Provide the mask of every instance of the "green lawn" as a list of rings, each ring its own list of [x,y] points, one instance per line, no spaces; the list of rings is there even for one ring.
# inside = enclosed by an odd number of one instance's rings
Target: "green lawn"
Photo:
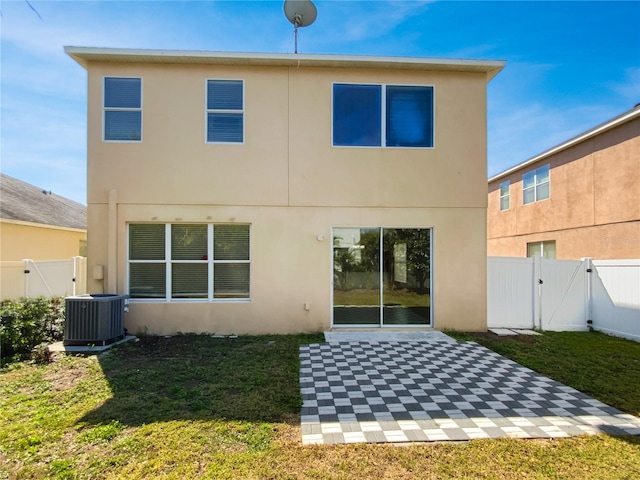
[[[322,335],[240,337],[235,340],[186,335],[169,338],[147,337],[136,343],[118,347],[99,357],[65,357],[49,365],[15,364],[0,372],[0,479],[51,478],[155,479],[160,478],[336,479],[523,478],[562,478],[640,478],[640,438],[614,438],[604,435],[551,440],[476,440],[465,443],[416,444],[407,446],[375,445],[301,446],[299,420],[298,345],[322,341]],[[639,344],[590,333],[548,334],[533,340],[497,340],[492,348],[538,366],[547,374],[628,412],[640,412]],[[473,337],[489,345],[494,340],[487,336]]]
[[[640,343],[622,339],[595,332],[546,332],[541,336],[511,336],[499,337],[491,333],[481,334],[458,334],[454,332],[446,332],[460,340],[470,340],[475,341],[523,365],[565,384],[569,385],[621,410],[640,417]]]

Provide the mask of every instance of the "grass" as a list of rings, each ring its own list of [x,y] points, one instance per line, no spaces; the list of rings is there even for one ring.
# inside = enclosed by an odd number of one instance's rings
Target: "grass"
[[[15,364],[0,372],[0,479],[54,478],[63,479],[103,478],[107,479],[184,478],[311,479],[390,478],[397,479],[462,478],[506,479],[511,478],[640,478],[640,440],[636,438],[615,438],[603,435],[550,440],[476,440],[465,443],[418,444],[404,446],[374,445],[301,446],[299,420],[298,345],[322,341],[321,335],[241,337],[237,339],[213,339],[208,336],[185,335],[170,338],[146,337],[139,342],[114,348],[110,353],[96,357],[65,357],[49,365]],[[565,382],[582,389],[611,404],[632,413],[640,410],[638,366],[640,344],[589,333],[569,334],[548,333],[533,340],[497,340],[492,347],[569,377]],[[455,334],[490,344],[492,337]]]
[[[454,332],[447,332],[459,340],[470,340],[475,341],[527,367],[565,384],[569,385],[625,412],[640,416],[640,343],[622,339],[595,332],[546,332],[541,336],[506,336],[502,337],[489,333],[458,334]]]

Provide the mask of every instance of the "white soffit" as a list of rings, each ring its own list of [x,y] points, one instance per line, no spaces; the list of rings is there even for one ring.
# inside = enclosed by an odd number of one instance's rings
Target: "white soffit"
[[[65,52],[86,69],[89,62],[150,63],[183,64],[198,64],[252,66],[322,67],[329,68],[374,68],[403,70],[430,70],[486,73],[489,81],[505,66],[505,61],[489,60],[443,59],[433,58],[409,57],[371,56],[302,54],[254,53],[141,49],[125,49],[65,46]]]

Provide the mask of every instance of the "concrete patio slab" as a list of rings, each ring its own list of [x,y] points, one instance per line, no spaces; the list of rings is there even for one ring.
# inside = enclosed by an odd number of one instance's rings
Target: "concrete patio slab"
[[[528,329],[512,329],[513,331],[519,335],[524,335],[537,336],[541,335],[541,333]]]
[[[492,328],[487,330],[499,336],[509,336],[518,335],[516,334],[518,333],[513,330],[504,328]]]
[[[64,346],[62,342],[57,342],[49,345],[48,349],[50,353],[101,353],[117,345],[137,339],[138,338],[134,336],[129,335],[121,340],[104,346]]]
[[[403,331],[381,330],[379,329],[375,331],[330,331],[324,332],[326,342],[331,343],[362,342],[376,343],[383,342],[393,342],[413,341],[417,342],[428,341],[445,341],[456,342],[456,340],[439,331]]]

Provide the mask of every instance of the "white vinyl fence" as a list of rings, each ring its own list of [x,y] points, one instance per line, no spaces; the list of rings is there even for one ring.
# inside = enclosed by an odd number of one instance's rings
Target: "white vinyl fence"
[[[550,260],[538,257],[528,258],[488,257],[488,328],[538,328],[542,330],[569,331],[586,330],[590,327],[611,334],[640,341],[640,260],[623,260],[595,261],[584,259],[579,261],[567,260]]]
[[[593,260],[594,274],[592,278],[592,307],[591,318],[595,329],[611,334],[640,341],[640,260],[619,260],[597,261]]]
[[[35,261],[28,259],[20,261],[6,261],[0,262],[0,299],[15,299],[23,297],[36,297],[43,296],[48,298],[52,297],[78,295],[86,293],[86,257],[74,257],[66,260],[40,261]]]

